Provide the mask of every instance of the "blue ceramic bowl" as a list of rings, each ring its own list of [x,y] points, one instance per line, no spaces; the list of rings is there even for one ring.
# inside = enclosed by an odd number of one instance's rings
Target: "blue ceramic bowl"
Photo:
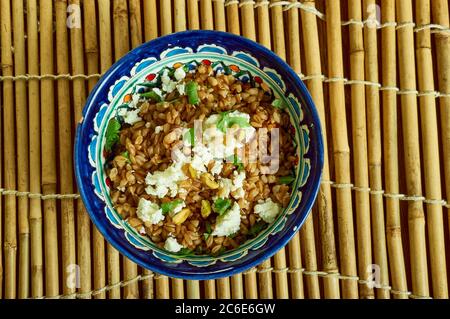
[[[222,32],[208,31],[188,31],[165,36],[149,42],[133,50],[113,65],[101,79],[91,93],[83,110],[83,119],[78,125],[75,143],[76,178],[81,195],[91,219],[109,243],[124,255],[141,266],[158,273],[173,277],[202,280],[229,276],[246,270],[257,265],[274,254],[286,244],[300,228],[310,211],[318,191],[323,164],[323,145],[319,118],[312,100],[304,84],[290,67],[272,52],[260,45],[245,38]],[[103,154],[105,129],[108,122],[120,106],[128,101],[130,93],[136,89],[136,84],[152,77],[165,66],[170,68],[189,64],[196,61],[224,68],[243,81],[264,81],[271,87],[275,94],[282,98],[289,111],[299,158],[290,204],[271,225],[255,238],[235,249],[216,257],[208,256],[198,256],[180,257],[157,247],[146,237],[140,235],[114,210],[109,194],[108,182],[104,170],[105,159]]]

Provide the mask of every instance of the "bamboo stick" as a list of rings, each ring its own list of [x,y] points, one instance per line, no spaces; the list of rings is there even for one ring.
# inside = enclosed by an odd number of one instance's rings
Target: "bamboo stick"
[[[156,282],[156,290],[155,288],[156,294],[156,299],[168,299],[170,298],[169,285],[169,281],[168,277],[162,275],[156,274],[155,278]]]
[[[225,11],[224,2],[220,1],[214,1],[214,12],[215,30],[226,32],[226,26]]]
[[[64,194],[73,194],[72,159],[72,137],[71,128],[72,122],[70,100],[70,93],[69,80],[62,78],[57,81],[58,124],[59,138],[59,162],[60,192]],[[62,199],[60,203],[61,217],[62,266],[63,293],[67,295],[73,294],[76,290],[76,282],[69,282],[70,278],[74,278],[71,267],[76,264],[75,221],[74,203],[72,199]],[[58,49],[56,53],[57,63],[57,74],[69,74],[69,56],[67,18],[67,0],[55,2],[56,28],[56,41]]]
[[[262,299],[273,299],[272,274],[271,270],[271,262],[270,257],[264,261],[258,266],[259,274],[258,273],[259,293],[259,297]],[[271,50],[271,44],[270,23],[266,22],[269,21],[268,10],[268,6],[264,6],[267,10],[267,19],[265,23],[268,27],[268,32],[265,36],[260,38],[259,41],[262,45]]]
[[[77,261],[80,268],[80,283],[79,292],[83,294],[90,292],[92,288],[91,279],[91,247],[90,220],[83,203],[81,199],[77,199],[77,235],[78,241],[77,252]],[[81,27],[79,28],[70,28],[70,34],[71,58],[71,67],[73,74],[84,74],[84,61],[83,38],[83,32]],[[82,117],[82,110],[86,100],[86,95],[85,80],[81,78],[73,79],[73,95],[74,117],[74,125],[76,126]],[[69,0],[70,5],[80,6],[80,0]]]
[[[186,283],[187,294],[186,294],[188,299],[200,299],[200,292],[199,281],[197,280],[187,280]]]
[[[182,279],[176,278],[171,278],[171,288],[172,286],[171,293],[171,297],[174,299],[184,299],[184,283]]]
[[[13,83],[11,79],[3,82],[3,92],[4,144],[4,181],[6,189],[16,189],[16,180],[15,129]],[[4,221],[5,227],[4,240],[5,276],[4,274],[5,288],[4,296],[7,300],[16,298],[16,252],[17,248],[16,201],[16,197],[8,194],[5,198],[5,210]],[[3,76],[13,76],[13,71],[12,42],[11,37],[11,14],[10,1],[4,0],[0,2],[1,8],[1,50],[2,72]]]
[[[246,4],[244,0],[240,3],[242,4],[241,9],[242,26],[242,30],[243,36],[248,38],[254,41],[256,41],[256,34],[255,23],[254,10],[253,5],[249,4]],[[267,20],[266,23],[268,22]]]
[[[4,254],[0,253],[0,298],[3,298],[3,284],[4,280],[3,269],[3,255]],[[0,197],[0,246],[3,247],[3,235],[2,237],[3,222],[2,218],[3,214],[3,199],[1,195]],[[3,142],[2,133],[2,112],[0,112],[0,149],[3,149],[2,140]],[[2,178],[2,169],[0,169],[0,185],[3,185]],[[0,101],[2,101],[2,96],[1,94],[3,90],[3,85],[0,90]],[[0,152],[0,163],[3,163],[2,158],[2,152]],[[1,24],[1,19],[0,21],[0,26]],[[0,61],[1,63],[1,59],[0,57]]]
[[[226,6],[227,22],[228,32],[239,35],[240,33],[239,13],[238,6],[235,2]]]
[[[171,0],[160,0],[160,17],[159,17],[161,21],[161,35],[165,35],[171,33],[172,31],[172,17]]]
[[[29,159],[28,152],[28,119],[26,81],[15,81],[16,97],[15,95],[16,115],[17,141],[17,164],[18,174],[17,178],[19,191],[28,191],[29,187],[29,168],[28,163]],[[19,223],[18,227],[19,241],[18,294],[18,298],[27,298],[29,295],[29,275],[30,271],[29,266],[30,261],[29,242],[29,238],[30,234],[28,216],[28,198],[23,196],[18,198],[18,215]],[[14,61],[15,75],[26,75],[26,61],[24,27],[24,16],[23,18],[24,6],[22,1],[12,1],[13,15],[14,45]]]
[[[40,106],[38,101],[40,101],[39,80],[30,80],[28,82],[29,127],[29,147],[30,169],[30,193],[41,193],[41,177],[40,173],[41,167],[41,159],[40,150],[41,146],[40,139]],[[30,229],[31,235],[30,239],[31,245],[31,296],[35,298],[43,296],[43,263],[42,240],[42,214],[41,205],[42,203],[40,198],[30,198]],[[37,5],[36,0],[27,0],[27,37],[28,59],[28,73],[31,75],[39,75],[39,70],[38,28],[37,25]]]
[[[142,44],[142,34],[140,2],[135,0],[131,0],[130,3],[130,29],[131,41],[132,49]],[[153,278],[148,278],[150,279],[143,280],[141,284],[142,288],[142,298],[153,299]],[[139,269],[143,276],[151,275],[153,273],[145,268]],[[177,290],[174,289],[174,291],[179,291],[179,289]],[[137,288],[139,292],[139,287],[137,287]]]
[[[294,237],[289,244],[289,261],[290,267],[297,270],[302,268],[302,263],[300,241],[304,252],[306,269],[312,271],[317,271],[316,251],[314,229],[312,211],[311,214],[307,219],[301,229],[299,234]],[[300,44],[300,35],[299,14],[298,9],[294,8],[288,11],[288,33],[289,49],[288,54],[289,62],[294,71],[301,73]],[[294,272],[290,275],[291,283],[292,299],[304,298],[302,272]],[[317,276],[308,276],[306,279],[309,299],[320,299],[320,294],[319,282]],[[296,0],[290,0],[296,4]]]
[[[151,277],[142,281],[142,292],[141,294],[142,298],[147,299],[154,299],[154,285],[153,278]],[[143,274],[144,276],[148,276],[153,274],[150,270],[144,269],[143,270]]]
[[[375,264],[380,267],[380,284],[384,286],[389,286],[389,273],[386,248],[385,225],[382,191],[382,180],[381,161],[382,153],[380,115],[380,103],[379,88],[375,86],[367,86],[366,91],[367,114],[368,122],[367,120],[368,138],[369,178],[369,185],[371,190],[376,191],[371,193],[372,231],[374,258]],[[366,24],[364,30],[365,66],[365,72],[367,81],[379,83],[378,70],[378,51],[376,21],[375,19],[370,24]],[[376,17],[376,4],[375,0],[364,0],[363,5],[364,21]],[[390,297],[388,289],[378,289],[376,292],[378,298],[385,299]]]
[[[204,285],[205,297],[207,299],[216,299],[215,281],[213,280],[207,280],[203,281]]]
[[[420,96],[420,111],[422,134],[422,145],[424,157],[425,192],[426,198],[437,199],[442,199],[438,134],[438,127],[436,109],[436,98],[432,95]],[[427,215],[428,233],[430,253],[432,287],[433,287],[433,297],[448,299],[448,290],[446,264],[445,244],[442,206],[438,202],[437,204],[427,203]],[[419,90],[423,92],[434,92],[435,88],[434,84],[433,63],[431,45],[431,36],[429,28],[417,33],[416,50],[418,73]],[[418,0],[416,3],[416,23],[419,25],[426,25],[431,23],[430,13],[430,0]]]
[[[231,298],[230,289],[230,285],[229,278],[227,277],[225,278],[221,278],[217,280],[217,295],[218,299],[229,299]]]
[[[320,230],[323,261],[323,268],[326,273],[338,273],[334,231],[333,211],[330,184],[326,183],[322,183],[318,195],[317,205],[319,216]],[[320,48],[318,36],[317,19],[312,13],[301,11],[304,45],[306,61],[306,71],[307,75],[315,75],[322,74],[322,70],[319,52]],[[308,88],[313,98],[320,117],[323,130],[328,127],[326,119],[324,101],[323,84],[321,78],[315,77],[307,82]],[[339,288],[339,283],[336,277],[329,276],[324,278],[324,294],[325,298],[337,299],[340,295]],[[327,140],[327,135],[324,130],[323,138],[324,144],[324,166],[322,174],[322,179],[326,181],[330,180]],[[315,0],[304,1],[304,4],[315,8]]]
[[[55,138],[55,116],[54,85],[52,79],[41,79],[41,125],[42,169],[42,194],[56,194],[56,161]],[[47,297],[55,296],[59,294],[58,253],[57,215],[56,201],[53,199],[44,200],[44,231],[45,253],[45,272],[46,286],[45,291]],[[54,70],[53,36],[53,13],[53,1],[49,0],[40,0],[40,21],[39,28],[41,34],[47,34],[48,36],[40,36],[41,74],[53,74]]]
[[[233,275],[231,278],[231,294],[233,299],[243,299],[244,297],[243,285],[242,280],[242,274],[236,274],[238,275]]]
[[[213,17],[212,5],[211,0],[201,0],[200,2],[201,22],[202,29],[211,30],[215,29],[214,28]]]
[[[347,125],[345,107],[345,94],[343,80],[329,83],[330,98],[333,102],[330,106],[330,110],[332,121],[333,155],[333,159],[335,163],[335,178],[337,183],[344,184],[350,184],[350,153],[347,132]],[[356,264],[352,206],[352,197],[350,187],[336,189],[338,222],[339,241],[341,268],[342,274],[349,276],[356,276]],[[340,4],[338,1],[326,0],[328,63],[328,74],[330,78],[343,78],[343,67],[341,25]],[[353,280],[344,280],[342,284],[344,298],[358,298],[357,282]]]
[[[258,41],[261,43],[265,43],[266,47],[270,48],[271,46],[270,29],[270,23],[266,22],[270,21],[268,5],[261,5],[257,8],[258,24]],[[260,0],[257,2],[261,3],[265,0]]]
[[[354,155],[353,160],[355,186],[360,189],[367,189],[369,186],[368,165],[366,115],[365,104],[365,88],[364,84],[354,83],[351,88],[352,131]],[[359,277],[366,281],[372,273],[371,268],[372,261],[370,221],[370,204],[369,193],[365,191],[355,191],[355,201],[357,232],[358,263]],[[364,56],[363,27],[359,25],[354,24],[350,26],[350,58],[351,80],[358,81],[364,81]],[[362,15],[361,0],[349,0],[349,19],[358,21],[362,21]],[[374,291],[366,284],[360,284],[360,298],[374,298]]]
[[[445,32],[440,34],[435,34],[437,66],[438,69],[439,89],[441,93],[450,94],[450,62],[448,57],[450,56],[450,37]],[[444,170],[445,177],[446,197],[448,202],[450,198],[450,97],[440,97],[441,128]],[[433,22],[448,28],[450,27],[449,14],[449,6],[447,1],[443,0],[434,0],[432,4]],[[446,208],[447,213],[449,226],[450,226],[450,207]]]
[[[85,0],[83,8],[84,10],[84,26],[85,50],[87,69],[88,74],[95,74],[99,72],[98,57],[99,57],[98,46],[96,13],[95,0]],[[102,236],[96,227],[92,227],[93,247],[92,261],[93,265],[93,284],[94,290],[98,290],[102,288],[106,285],[105,276],[105,242]],[[95,78],[88,80],[88,90],[91,92],[97,81]],[[94,295],[94,299],[106,299],[106,294],[104,291]]]
[[[129,0],[130,10],[130,26],[131,40],[131,44],[132,48],[134,48],[141,44],[142,44],[142,39],[143,39],[142,35],[141,12],[141,7],[140,0]]]
[[[186,4],[184,0],[175,0],[174,3],[174,26],[175,32],[182,31],[186,30]]]
[[[145,41],[149,41],[157,37],[158,35],[158,20],[156,6],[156,0],[145,0],[144,2],[143,0],[144,21],[144,25]]]
[[[421,173],[418,114],[417,105],[417,97],[413,94],[403,94],[401,97],[401,105],[406,177],[406,183],[408,195],[422,196]],[[408,201],[408,222],[409,230],[411,267],[412,279],[413,293],[420,296],[429,296],[425,230],[425,220],[422,202],[418,201]],[[415,91],[416,87],[414,49],[414,35],[412,25],[406,25],[398,30],[398,46],[400,85],[400,89],[406,91]],[[410,0],[403,0],[401,1],[396,1],[397,17],[397,23],[406,23],[413,20],[412,3]]]
[[[399,190],[398,147],[397,124],[397,95],[395,91],[391,90],[384,90],[382,95],[383,109],[383,133],[385,176],[385,193],[398,194]],[[389,261],[389,266],[391,270],[392,286],[395,291],[407,291],[407,286],[405,265],[401,232],[400,207],[398,198],[386,198],[386,234],[388,247]],[[382,44],[381,48],[382,56],[383,73],[382,85],[385,87],[396,87],[397,83],[396,74],[396,35],[395,26],[382,28]],[[395,0],[383,0],[381,5],[382,23],[387,23],[395,21]],[[393,294],[394,298],[408,298],[408,294]]]
[[[129,50],[129,46],[128,13],[127,3],[126,0],[114,0],[113,11],[114,33],[114,44],[115,60],[117,60],[125,55]],[[135,278],[138,274],[137,265],[124,256],[123,259],[123,277],[125,281]],[[139,292],[137,282],[134,282],[124,287],[124,293],[123,297],[127,299],[139,298]]]
[[[3,298],[3,284],[4,280],[3,267],[3,255],[4,254],[0,253],[0,298]],[[3,224],[2,215],[3,217],[3,196],[0,196],[0,246],[3,247],[3,238],[2,234]],[[0,112],[0,149],[4,149],[2,143],[3,139],[2,132],[3,134],[2,125],[3,121],[2,116],[2,112]],[[2,177],[2,173],[3,169],[0,169],[0,185],[3,185]],[[2,96],[1,94],[3,90],[3,86],[1,86],[0,93],[0,101],[4,101],[2,100]],[[0,154],[0,163],[4,163],[2,157],[3,155],[1,151]],[[0,19],[0,26],[2,25]],[[0,57],[0,64],[1,62],[1,56]],[[1,37],[1,32],[0,35]],[[1,55],[1,51],[0,54]]]
[[[284,60],[286,60],[286,54],[284,37],[284,33],[283,14],[281,6],[275,6],[271,8],[272,27],[273,33],[273,51],[280,57]],[[280,271],[275,273],[275,277],[276,297],[279,299],[285,299],[289,298],[289,294],[287,276],[286,272]],[[286,262],[285,249],[283,248],[274,255],[274,268],[279,270],[286,268]],[[279,2],[276,0],[272,0],[271,3]]]
[[[188,16],[188,28],[191,30],[196,30],[200,28],[199,10],[198,5],[198,0],[187,0],[188,8],[188,12],[187,10]]]
[[[110,1],[106,0],[98,0],[99,16],[100,53],[101,71],[104,72],[112,65],[112,51],[111,38],[110,36],[111,32],[110,9]],[[107,247],[107,254],[108,258],[107,262],[108,270],[108,285],[115,285],[120,282],[120,270],[119,255],[118,250],[114,249],[108,242]],[[120,298],[120,287],[109,289],[109,298],[114,299]]]

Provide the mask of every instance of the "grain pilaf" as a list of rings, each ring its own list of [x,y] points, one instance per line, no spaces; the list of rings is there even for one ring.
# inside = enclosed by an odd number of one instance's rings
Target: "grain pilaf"
[[[187,65],[164,69],[158,74],[151,76],[126,98],[127,103],[119,107],[116,116],[107,124],[105,150],[107,157],[105,168],[110,184],[110,195],[116,211],[141,234],[147,236],[160,247],[181,256],[192,254],[217,256],[228,250],[236,248],[248,240],[255,237],[269,225],[289,202],[295,166],[299,164],[289,116],[281,99],[277,98],[265,82],[257,81],[249,75],[245,80],[229,72],[234,66],[216,68],[207,60],[191,68]],[[278,143],[278,149],[270,149],[264,154],[266,144],[272,146]]]

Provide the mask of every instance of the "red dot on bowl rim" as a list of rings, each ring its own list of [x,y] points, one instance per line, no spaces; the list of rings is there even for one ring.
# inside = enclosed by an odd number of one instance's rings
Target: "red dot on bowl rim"
[[[152,81],[156,76],[156,74],[152,73],[150,75],[149,73],[146,77],[147,82],[148,81]]]
[[[255,76],[254,79],[255,82],[261,84],[263,82],[261,78],[259,76]]]
[[[211,61],[206,59],[205,59],[201,61],[201,63],[208,66],[211,65]]]

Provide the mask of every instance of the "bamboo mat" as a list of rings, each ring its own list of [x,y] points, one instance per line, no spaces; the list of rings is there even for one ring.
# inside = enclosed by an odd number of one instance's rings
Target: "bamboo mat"
[[[0,239],[3,249],[0,255],[0,297],[8,298],[448,298],[450,259],[449,210],[450,182],[450,44],[448,0],[306,0],[302,1],[120,0],[0,0],[1,49],[0,178]],[[232,32],[260,42],[289,62],[307,84],[319,111],[327,144],[322,184],[316,205],[300,232],[283,250],[256,268],[229,278],[199,282],[168,278],[137,267],[107,244],[91,223],[79,197],[74,183],[72,153],[74,129],[88,94],[102,73],[116,60],[141,43],[172,32],[200,28]],[[377,278],[375,287],[366,284]]]

